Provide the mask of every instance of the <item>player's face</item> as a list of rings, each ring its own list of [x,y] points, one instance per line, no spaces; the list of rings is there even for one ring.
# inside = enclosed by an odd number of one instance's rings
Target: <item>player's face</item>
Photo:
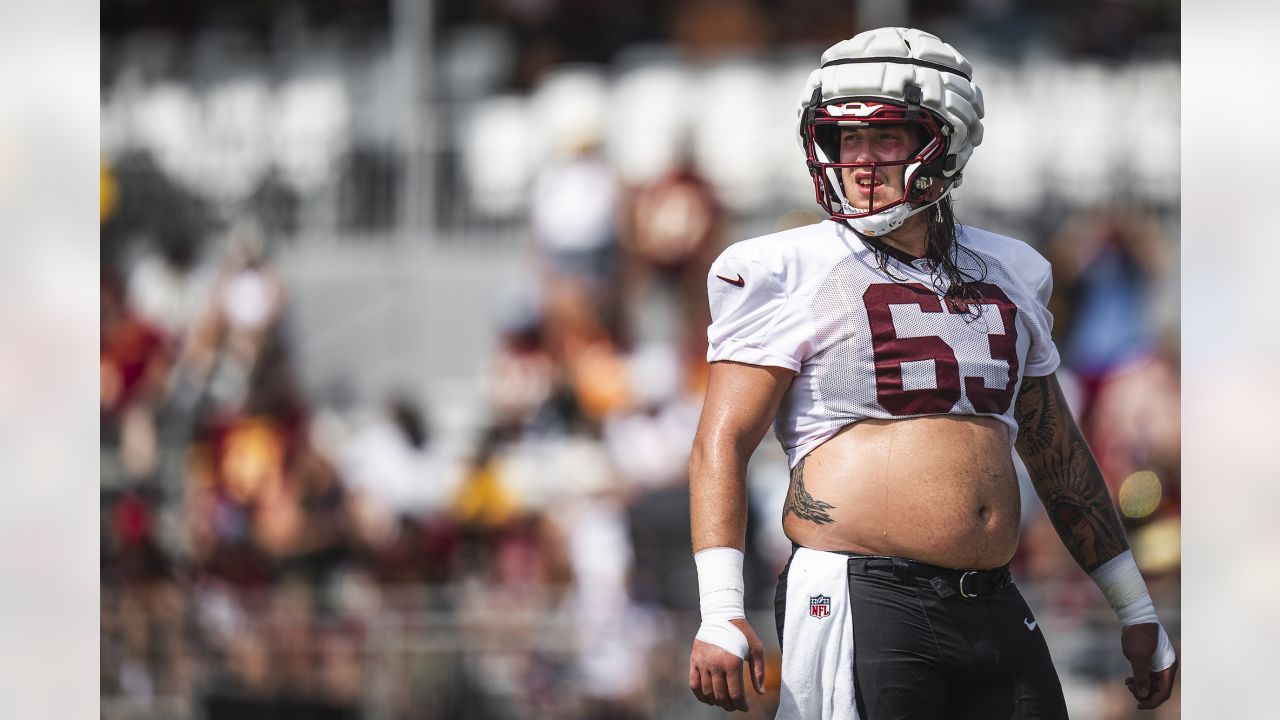
[[[840,127],[840,163],[857,163],[902,161],[911,157],[917,148],[916,135],[905,125],[885,125],[858,127]],[[905,165],[878,167],[873,172],[871,168],[840,168],[846,195],[854,207],[863,210],[884,206],[899,200],[904,196],[904,181]]]

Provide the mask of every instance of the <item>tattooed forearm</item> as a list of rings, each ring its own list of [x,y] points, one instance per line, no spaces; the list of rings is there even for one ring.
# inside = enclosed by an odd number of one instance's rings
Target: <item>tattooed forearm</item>
[[[1051,387],[1046,378],[1026,377],[1020,389],[1015,407],[1016,419],[1018,423],[1018,432],[1016,440],[1017,449],[1022,456],[1039,454],[1049,448],[1054,438],[1054,432],[1060,420],[1055,403],[1051,402]]]
[[[792,470],[790,485],[784,506],[783,519],[789,514],[793,514],[801,519],[820,524],[830,524],[835,520],[825,511],[835,509],[833,505],[816,499],[806,491],[803,482],[803,470],[806,459],[802,459]]]
[[[1059,536],[1078,563],[1088,572],[1128,548],[1123,529],[1096,461],[1071,416],[1055,377],[1025,378],[1017,399],[1016,412],[1019,428],[1016,444],[1034,485]]]

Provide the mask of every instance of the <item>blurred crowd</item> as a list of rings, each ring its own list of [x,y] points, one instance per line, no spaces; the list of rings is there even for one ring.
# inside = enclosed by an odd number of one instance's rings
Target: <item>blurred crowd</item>
[[[101,307],[101,682],[104,717],[637,719],[715,716],[685,690],[688,645],[697,625],[697,584],[690,553],[686,465],[706,377],[706,270],[721,250],[763,222],[734,212],[689,157],[639,186],[622,181],[593,134],[584,132],[558,145],[531,181],[522,232],[537,290],[505,316],[487,357],[473,357],[479,422],[458,434],[419,387],[341,403],[303,383],[293,295],[276,250],[303,233],[260,216],[257,197],[234,208],[198,208],[158,171],[103,176]],[[1054,333],[1065,362],[1058,374],[1123,514],[1135,552],[1175,643],[1178,639],[1180,466],[1177,210],[1119,201],[1098,207],[1041,212],[1023,237],[1054,263]],[[521,89],[557,62],[617,60],[618,49],[662,40],[694,54],[790,43],[826,44],[856,32],[846,7],[824,22],[830,3],[707,0],[610,6],[576,0],[437,2],[441,32],[479,25],[500,29],[515,50],[506,84]],[[1113,615],[1063,548],[1029,487],[1024,486],[1024,539],[1014,561],[1014,574],[1045,627],[1074,715],[1105,720],[1132,717]],[[1031,46],[1074,55],[1177,54],[1177,4],[1093,0],[1090,13],[1062,3],[914,3],[913,12],[997,54]],[[376,33],[388,28],[389,2],[225,3],[103,3],[104,37],[145,30],[184,35],[224,23],[280,35],[282,22],[348,22]],[[773,582],[790,549],[777,524],[787,477],[782,453],[768,436],[751,464],[746,603],[770,649],[770,694],[750,716],[771,717],[777,691],[777,644],[771,633]],[[763,221],[765,231],[821,221],[817,210],[800,207]],[[967,212],[961,189],[959,220],[1002,230]],[[467,313],[466,299],[424,312]],[[1152,717],[1178,717],[1176,697]]]
[[[104,264],[101,287],[103,694],[133,708],[180,701],[213,717],[299,713],[303,716],[642,718],[696,713],[682,696],[679,659],[696,620],[696,580],[690,563],[686,463],[705,379],[705,271],[728,241],[728,219],[706,181],[683,165],[646,187],[621,189],[589,146],[544,171],[535,186],[529,240],[541,287],[535,302],[512,314],[478,373],[487,419],[467,452],[449,454],[434,440],[430,407],[407,393],[343,413],[307,395],[298,379],[288,325],[289,296],[260,227],[242,220],[216,236],[162,233],[115,254],[129,261]],[[1179,554],[1179,406],[1176,317],[1160,299],[1171,290],[1174,248],[1163,220],[1139,209],[1115,207],[1073,215],[1039,246],[1055,263],[1054,311],[1069,397],[1123,512],[1137,556],[1176,632]],[[1073,563],[1027,489],[1027,521],[1014,569],[1057,637],[1075,649],[1062,671],[1073,701],[1104,709],[1089,717],[1126,717],[1108,617],[1095,589]],[[749,607],[768,610],[772,580],[787,556],[774,519],[786,476],[770,437],[752,468],[753,515],[748,556]],[[799,210],[779,220],[780,227],[819,219]]]

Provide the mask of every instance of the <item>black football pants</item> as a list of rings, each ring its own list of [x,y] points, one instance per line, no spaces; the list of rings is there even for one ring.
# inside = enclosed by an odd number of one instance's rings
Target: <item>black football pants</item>
[[[958,586],[954,571],[938,568],[942,577],[929,577],[928,565],[895,559],[850,556],[849,563],[849,591],[853,630],[855,699],[860,720],[1055,720],[1068,718],[1060,684],[1041,630],[1021,595],[1005,573],[1003,582]],[[788,566],[780,576],[776,610],[779,636],[781,642]]]

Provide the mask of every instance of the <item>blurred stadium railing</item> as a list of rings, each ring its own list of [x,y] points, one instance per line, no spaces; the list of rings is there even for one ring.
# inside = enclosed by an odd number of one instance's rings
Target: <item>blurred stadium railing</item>
[[[581,717],[651,717],[671,720],[722,717],[722,711],[699,705],[682,687],[687,671],[687,642],[698,626],[696,612],[651,611],[618,619],[628,659],[590,645],[608,645],[608,638],[584,637],[574,609],[536,592],[523,591],[518,603],[476,596],[458,587],[335,589],[334,596],[364,594],[359,598],[314,597],[303,589],[284,587],[254,598],[213,590],[197,595],[195,603],[167,614],[127,607],[138,599],[106,592],[102,643],[103,669],[124,669],[103,679],[103,720],[143,718],[365,718],[369,720],[556,720]],[[1054,653],[1073,718],[1127,718],[1128,695],[1114,685],[1116,675],[1126,672],[1112,615],[1106,606],[1091,602],[1084,611],[1050,611],[1037,614]],[[751,696],[751,718],[771,718],[778,702],[779,657],[770,608],[749,613],[766,644],[768,674],[765,697]],[[1049,584],[1025,594],[1038,607],[1064,588]],[[592,692],[598,685],[612,691],[617,675],[630,673],[630,694]],[[1177,609],[1161,614],[1175,644],[1181,644]],[[1162,607],[1176,608],[1176,598],[1159,596]],[[130,645],[145,643],[142,653]]]

